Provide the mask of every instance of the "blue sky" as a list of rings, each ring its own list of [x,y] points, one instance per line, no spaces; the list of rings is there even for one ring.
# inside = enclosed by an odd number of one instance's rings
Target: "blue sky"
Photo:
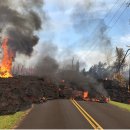
[[[124,1],[124,0],[112,0],[108,0],[104,2],[104,0],[45,0],[44,10],[45,10],[49,19],[49,24],[47,28],[39,33],[41,38],[41,43],[44,44],[43,42],[46,41],[50,41],[50,40],[62,50],[66,48],[72,49],[72,52],[75,54],[89,66],[94,64],[101,60],[105,62],[105,51],[103,51],[99,49],[101,45],[99,44],[94,45],[97,40],[94,36],[94,35],[95,29],[100,22],[99,21],[105,17],[104,22],[111,29],[107,31],[107,35],[111,40],[111,48],[115,49],[116,46],[124,48],[125,50],[127,49],[126,45],[130,45],[130,8],[129,6],[121,16],[116,24],[114,24],[126,6],[126,4],[129,0],[122,6],[121,6]],[[73,14],[75,14],[75,6],[76,8],[78,4],[78,8],[81,13],[79,18],[77,19],[77,17],[73,17]],[[90,21],[89,25],[87,20],[92,18],[93,20],[94,18],[94,22]],[[90,7],[88,6],[93,2],[95,4]],[[115,15],[114,19],[110,22],[110,21],[114,15]],[[76,19],[80,23],[75,23]],[[107,17],[106,16],[105,18],[106,14],[110,14]],[[86,17],[83,19],[82,15]],[[88,13],[87,15],[88,11],[89,9],[89,15]],[[94,37],[94,40],[92,40],[93,38]],[[79,26],[82,25],[82,27]],[[117,2],[116,4],[114,3]],[[81,21],[80,19],[81,16]]]

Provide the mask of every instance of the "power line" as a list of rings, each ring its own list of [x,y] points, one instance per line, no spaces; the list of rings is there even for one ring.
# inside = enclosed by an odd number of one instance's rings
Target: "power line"
[[[103,19],[107,18],[108,15],[109,17],[109,15],[114,7],[115,7],[120,0],[116,0],[114,4],[110,10],[108,12]],[[92,38],[91,36],[93,35],[93,34],[98,28],[100,24],[100,21],[95,28],[91,33],[92,34],[88,36]],[[95,43],[91,48],[91,50],[97,46]],[[122,6],[125,2],[126,0],[121,4],[121,7],[117,10],[119,11]],[[90,51],[88,54],[90,54],[92,52]],[[97,42],[97,41],[96,40],[96,42]]]
[[[119,10],[120,12],[120,10],[126,2],[128,0],[125,0],[118,9],[113,16],[108,23],[110,24],[116,16],[117,14]]]
[[[127,8],[128,6],[125,7],[125,8],[121,13],[114,23],[111,28],[112,30],[113,27],[118,21],[123,14]],[[97,47],[97,44],[95,42],[92,47],[91,45],[91,49],[89,49],[89,51],[87,55],[88,57],[92,52],[90,51]],[[115,6],[119,1],[120,0],[117,0],[113,6],[105,16],[104,19],[106,18]],[[114,19],[114,17],[117,15],[115,15],[123,6],[126,1],[126,0],[121,4],[121,5],[119,9],[118,9],[114,15],[115,16],[111,19]],[[101,23],[99,22],[96,27],[95,30],[94,29],[92,33],[93,35],[93,32],[96,32],[94,31],[98,29],[98,25]],[[112,21],[113,20],[111,20],[111,21]],[[110,30],[109,29],[109,31],[110,31]],[[90,34],[90,36],[91,36],[91,35]],[[96,40],[96,42],[97,42],[97,41]]]
[[[112,7],[104,17],[103,19],[105,20],[109,15],[114,7],[115,7],[120,0],[116,0],[113,6]],[[91,33],[89,36],[89,38],[92,34],[93,36],[93,34],[98,28],[101,22],[99,22],[95,28]]]
[[[127,7],[128,7],[130,6],[126,6],[125,8],[121,13],[112,26],[109,30],[109,32],[118,21],[125,11],[126,11]],[[117,12],[120,10],[126,1],[126,0],[121,4],[121,5]],[[91,46],[91,50],[96,47],[96,43],[92,48]],[[89,55],[91,52],[91,51],[87,54]],[[116,1],[116,5],[117,3],[118,2],[120,1]],[[115,14],[113,18],[116,16]],[[97,25],[97,27],[96,30],[98,27]],[[128,4],[129,4],[129,3],[128,2]],[[113,5],[113,7],[114,7],[114,6]],[[97,42],[97,41],[96,40],[96,42]]]
[[[104,19],[108,17],[107,16],[111,13],[112,10],[120,0],[116,0],[115,3],[109,11],[104,18]]]
[[[109,31],[113,28],[116,23],[117,25],[117,23],[122,15],[124,14],[128,7],[127,5],[121,13],[116,20],[112,25],[109,30]]]

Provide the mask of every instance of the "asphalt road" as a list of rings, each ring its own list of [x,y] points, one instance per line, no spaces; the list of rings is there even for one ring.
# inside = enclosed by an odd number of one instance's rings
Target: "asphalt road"
[[[27,116],[19,125],[17,128],[20,129],[93,129],[93,123],[89,122],[90,118],[89,120],[87,116],[82,110],[82,109],[86,111],[88,113],[88,117],[90,115],[94,121],[99,124],[102,128],[107,129],[130,129],[130,113],[126,111],[116,107],[109,104],[99,103],[89,102],[81,101],[77,101],[81,108],[79,108],[76,104],[69,100],[52,100],[45,103],[38,105],[34,105],[32,110]]]
[[[95,119],[102,127],[102,128],[107,129],[130,129],[130,112],[126,111],[128,110],[121,109],[117,107],[107,103],[103,103],[89,102],[85,103],[84,101],[79,101],[81,102],[77,102]]]
[[[29,114],[24,120],[18,127],[18,129],[54,129],[52,128],[59,129],[79,129],[92,128],[92,127],[80,113],[70,101],[71,100],[51,100],[43,104],[38,105],[34,105],[33,109],[32,110]]]

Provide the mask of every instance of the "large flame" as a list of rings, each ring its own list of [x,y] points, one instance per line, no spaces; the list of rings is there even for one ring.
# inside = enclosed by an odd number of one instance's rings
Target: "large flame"
[[[11,49],[8,48],[8,38],[5,38],[3,41],[2,46],[3,52],[3,56],[2,60],[0,64],[0,77],[2,78],[6,78],[13,77],[11,73],[12,64],[13,58],[13,51],[12,53]]]

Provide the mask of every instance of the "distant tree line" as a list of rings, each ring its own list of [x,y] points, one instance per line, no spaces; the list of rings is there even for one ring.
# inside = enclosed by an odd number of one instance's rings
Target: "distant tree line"
[[[84,67],[83,71],[82,69],[82,74],[85,76],[90,76],[96,79],[104,79],[108,80],[108,79],[112,80],[116,80],[119,81],[121,86],[125,86],[126,84],[126,78],[123,74],[122,72],[124,71],[125,67],[127,67],[127,64],[125,59],[123,62],[124,55],[125,57],[125,53],[123,49],[124,48],[116,48],[115,53],[115,58],[112,59],[112,61],[113,61],[111,65],[106,63],[104,63],[100,61],[99,63],[95,64],[92,66],[90,68],[87,72]]]

